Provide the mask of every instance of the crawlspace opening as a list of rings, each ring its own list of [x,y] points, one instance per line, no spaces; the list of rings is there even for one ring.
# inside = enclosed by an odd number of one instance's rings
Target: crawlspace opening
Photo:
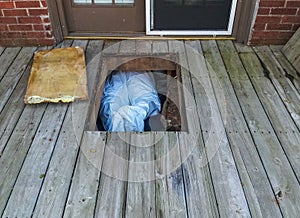
[[[167,59],[155,57],[138,57],[123,64],[112,70],[106,72],[106,78],[100,90],[101,94],[97,105],[99,105],[96,123],[98,131],[130,132],[135,131],[141,132],[146,131],[187,131],[186,116],[184,107],[183,92],[182,88],[180,67],[174,62]]]

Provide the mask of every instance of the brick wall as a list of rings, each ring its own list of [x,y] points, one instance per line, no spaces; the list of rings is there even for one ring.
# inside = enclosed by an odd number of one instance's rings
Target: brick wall
[[[293,34],[300,26],[300,0],[260,0],[256,18],[255,23],[253,27],[252,34],[250,40],[250,44],[254,45],[257,44],[285,44]]]
[[[55,42],[52,31],[46,0],[0,0],[0,45],[5,46],[10,46],[49,45],[53,45]]]

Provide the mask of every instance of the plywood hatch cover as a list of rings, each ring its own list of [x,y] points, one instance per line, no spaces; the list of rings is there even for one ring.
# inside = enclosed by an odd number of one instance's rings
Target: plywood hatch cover
[[[88,99],[86,69],[84,51],[82,47],[71,47],[69,48],[61,48],[50,50],[37,51],[34,56],[34,60],[29,79],[25,99],[25,103],[32,104],[44,102],[72,102],[76,99]]]

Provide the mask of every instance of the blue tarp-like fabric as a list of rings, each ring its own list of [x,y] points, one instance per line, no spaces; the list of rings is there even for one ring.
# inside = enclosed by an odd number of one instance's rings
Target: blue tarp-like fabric
[[[159,98],[155,88],[155,82],[152,73],[148,72],[115,72],[110,75],[106,81],[102,97],[99,113],[100,118],[106,131],[136,131],[140,132],[144,131],[144,120],[151,116],[157,115],[160,111],[161,106]]]

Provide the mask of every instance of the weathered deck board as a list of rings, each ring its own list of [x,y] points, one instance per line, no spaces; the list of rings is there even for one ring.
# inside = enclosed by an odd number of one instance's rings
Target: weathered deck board
[[[15,61],[12,63],[4,76],[0,82],[0,111],[2,111],[6,103],[9,99],[16,86],[26,69],[30,64],[29,60],[33,58],[33,52],[37,49],[34,47],[24,47],[26,48],[22,48],[22,49],[17,56]]]
[[[271,122],[279,140],[292,166],[295,173],[300,181],[300,161],[299,157],[300,149],[300,134],[297,128],[290,115],[287,111],[285,106],[273,86],[271,81],[266,77],[264,75],[264,70],[254,52],[249,52],[245,53],[241,53],[240,56],[246,70],[250,78],[258,96],[263,105],[266,112]]]
[[[106,133],[98,132],[85,132],[81,145],[78,159],[72,182],[68,199],[64,214],[64,217],[93,217],[96,204],[97,196],[97,192],[99,181],[100,174],[103,160],[103,156],[106,140]]]
[[[171,133],[157,132],[154,139],[156,143],[155,146],[155,179],[156,177],[155,185],[155,203],[156,217],[187,217],[187,211],[185,197],[185,193],[183,175],[181,164],[180,147],[178,136],[179,135],[175,133]]]
[[[71,179],[81,139],[82,133],[76,132],[77,123],[73,121],[73,116],[77,116],[73,112],[72,107],[69,106],[69,104],[65,104],[66,112],[65,118],[61,128],[59,136],[57,140],[55,148],[52,154],[40,193],[38,197],[37,203],[33,215],[34,217],[49,216],[52,214],[57,214],[57,216],[62,216],[64,209],[67,197]],[[86,48],[88,41],[74,41],[72,46],[82,46]],[[45,204],[49,206],[46,208],[42,206]],[[74,102],[72,106],[75,106],[77,102]],[[84,126],[84,123],[80,124]],[[84,114],[84,111],[81,112]],[[68,155],[66,156],[66,152]]]
[[[5,49],[5,47],[0,46],[0,55],[2,55],[2,54]]]
[[[285,76],[290,79],[290,80],[295,87],[298,91],[299,94],[300,92],[300,75],[287,59],[282,53],[280,49],[278,47],[274,46],[270,46],[271,49],[277,60],[280,64],[285,73]]]
[[[130,147],[128,173],[128,181],[125,214],[126,217],[156,217],[155,200],[155,185],[154,152],[154,133],[130,133]]]
[[[229,205],[226,207],[219,206],[218,208],[221,217],[227,217],[231,215],[249,217],[250,214],[236,167],[225,131],[224,125],[220,115],[219,109],[211,83],[204,58],[202,54],[200,42],[198,41],[185,42],[197,51],[195,52],[187,52],[187,55],[189,63],[196,102],[201,125],[203,132],[204,143],[206,148],[203,152],[206,152],[208,164],[212,178],[217,201],[221,205]],[[201,116],[203,110],[205,115],[210,113],[210,116]],[[212,169],[220,169],[217,171]],[[205,93],[202,92],[204,88]]]
[[[300,28],[298,28],[298,29],[296,32],[286,44],[283,48],[282,51],[285,55],[287,58],[298,71],[299,73],[300,71]]]
[[[100,64],[104,55],[109,56],[132,54],[151,55],[178,54],[182,75],[184,110],[187,114],[188,132],[107,133],[103,132],[84,131],[84,124],[94,99],[64,105],[56,104],[24,105],[23,101],[30,69],[33,48],[0,48],[0,60],[5,60],[0,69],[6,69],[1,82],[1,98],[5,100],[0,111],[0,174],[0,217],[97,217],[225,217],[229,216],[264,217],[297,217],[299,213],[297,203],[300,199],[299,180],[299,130],[291,116],[291,108],[297,111],[297,102],[295,96],[299,95],[299,75],[278,49],[274,47],[262,47],[265,59],[260,58],[263,64],[276,66],[276,71],[270,68],[275,76],[269,79],[264,76],[263,69],[256,53],[249,47],[230,42],[157,40],[97,41],[67,41],[57,47],[82,46],[86,47],[86,56],[88,85],[90,97],[94,96],[97,86],[97,77],[103,72]],[[208,148],[220,144],[216,154]],[[286,96],[294,96],[290,102],[283,102]],[[21,59],[20,53],[29,55],[26,60]],[[188,49],[189,45],[195,48],[198,54]],[[286,103],[294,103],[291,107],[287,108]],[[11,83],[4,84],[3,79]],[[95,107],[93,116],[97,116]]]
[[[205,154],[203,153],[204,147],[200,125],[193,93],[193,89],[190,76],[186,50],[184,42],[169,41],[169,48],[171,53],[178,53],[179,57],[179,62],[181,67],[182,81],[185,108],[187,115],[188,129],[189,133],[179,133],[179,141],[183,175],[183,179],[185,190],[187,213],[189,217],[215,217],[219,215],[211,178],[208,165],[200,165],[205,159]],[[201,195],[197,194],[201,192]]]
[[[274,203],[278,203],[284,216],[297,216],[299,208],[296,205],[296,199],[299,199],[299,184],[286,156],[276,135],[260,102],[250,81],[248,80],[237,80],[235,76],[241,74],[246,75],[245,70],[237,54],[232,42],[217,42],[223,59],[240,104],[258,151],[267,173],[274,192],[276,196]]]
[[[35,136],[36,132],[44,113],[46,107],[45,103],[40,105],[32,105],[26,106],[13,132],[1,157],[0,168],[0,196],[1,194],[0,203],[0,214],[2,214],[5,208],[7,201],[16,181],[24,160],[26,159],[26,155],[28,151]]]
[[[1,65],[0,66],[0,81],[7,71],[10,65],[14,62],[15,58],[19,52],[21,48],[19,47],[14,47],[10,48],[7,48],[0,57],[0,61]]]
[[[291,81],[286,77],[285,78],[285,73],[281,66],[277,61],[270,49],[266,46],[262,46],[260,47],[254,47],[254,49],[257,54],[262,61],[263,65],[266,69],[264,73],[271,81],[273,85],[276,89],[283,102],[289,111],[299,129],[300,127],[300,94],[296,90]]]
[[[233,154],[247,200],[252,217],[259,217],[280,216],[280,211],[279,209],[272,199],[274,198],[273,192],[262,164],[255,148],[255,146],[250,134],[242,112],[224,65],[216,43],[215,41],[202,41],[202,46],[205,58],[207,62],[209,73],[220,110],[221,115],[225,126],[228,139],[230,143]]]
[[[107,137],[107,141],[104,153],[101,175],[100,176],[99,187],[97,195],[97,202],[95,212],[95,217],[124,217],[126,205],[127,182],[128,174],[128,163],[129,147],[130,133],[108,133]]]
[[[64,119],[66,108],[64,105],[48,105],[36,134],[23,164],[17,180],[15,184],[3,215],[5,217],[13,216],[14,217],[30,217],[33,211],[40,188],[43,182],[43,179],[47,169],[48,163],[55,145],[60,129],[60,127]],[[18,204],[18,208],[14,207]]]

